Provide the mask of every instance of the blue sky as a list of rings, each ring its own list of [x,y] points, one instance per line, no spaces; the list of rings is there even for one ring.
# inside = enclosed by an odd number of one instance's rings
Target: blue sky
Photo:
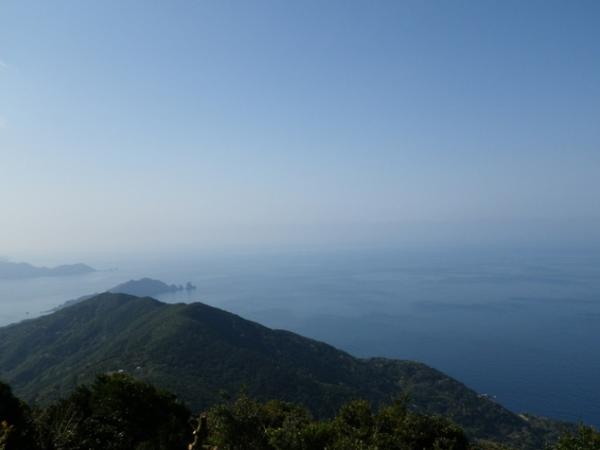
[[[535,242],[565,245],[598,244],[600,236],[600,3],[593,1],[376,1],[283,2],[173,1],[4,1],[0,5],[0,253],[16,259],[37,254],[85,254],[97,252],[157,252],[180,249],[351,246],[519,245]]]

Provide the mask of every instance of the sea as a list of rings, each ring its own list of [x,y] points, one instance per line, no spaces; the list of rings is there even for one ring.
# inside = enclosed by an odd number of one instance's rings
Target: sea
[[[287,329],[328,343],[359,357],[380,356],[420,361],[442,371],[514,411],[600,426],[600,253],[559,251],[555,252],[509,251],[480,252],[448,251],[444,252],[360,249],[353,250],[219,254],[96,262],[97,272],[79,276],[0,281],[0,326],[47,314],[65,301],[109,289],[127,280],[149,277],[176,284],[193,283],[198,289],[160,295],[156,299],[170,303],[199,301],[234,313],[272,328]]]

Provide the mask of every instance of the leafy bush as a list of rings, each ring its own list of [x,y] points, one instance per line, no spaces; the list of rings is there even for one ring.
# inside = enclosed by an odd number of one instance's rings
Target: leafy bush
[[[69,397],[52,405],[40,414],[38,420],[43,438],[41,443],[45,449],[68,450],[101,449],[106,450],[159,449],[170,450],[185,447],[191,439],[191,431],[189,425],[190,411],[171,394],[158,390],[151,385],[133,379],[125,375],[100,375],[91,386],[81,386]]]

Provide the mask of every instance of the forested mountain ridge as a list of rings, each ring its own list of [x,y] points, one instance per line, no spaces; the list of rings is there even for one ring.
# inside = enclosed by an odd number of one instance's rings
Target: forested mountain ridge
[[[273,330],[230,313],[200,303],[168,305],[149,298],[140,298],[122,294],[106,293],[46,316],[0,328],[0,378],[10,383],[17,394],[29,401],[40,403],[66,395],[78,384],[91,382],[98,373],[123,371],[152,382],[175,393],[196,411],[203,410],[220,401],[224,392],[234,395],[242,388],[259,399],[279,399],[301,403],[319,417],[332,417],[343,403],[356,398],[364,398],[377,405],[404,394],[409,394],[411,407],[420,412],[447,416],[463,427],[469,436],[515,444],[522,447],[539,448],[556,430],[553,423],[533,418],[526,419],[479,395],[454,379],[420,363],[378,358],[361,360],[328,345],[283,330]]]

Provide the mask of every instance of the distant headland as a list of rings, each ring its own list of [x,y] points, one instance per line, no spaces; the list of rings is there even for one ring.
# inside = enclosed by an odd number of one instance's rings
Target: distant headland
[[[39,267],[26,263],[16,263],[4,261],[0,261],[0,279],[8,280],[11,279],[26,279],[44,277],[53,277],[81,275],[97,271],[95,269],[85,264],[81,263],[65,265],[61,265],[56,267]]]
[[[176,292],[184,290],[190,292],[198,288],[189,281],[184,285],[167,284],[159,280],[148,278],[144,278],[137,280],[131,280],[114,287],[105,292],[132,295],[140,297],[151,297],[162,294]],[[51,310],[54,311],[82,302],[100,294],[96,293],[70,300]]]
[[[149,278],[143,278],[138,280],[131,280],[121,284],[109,290],[108,292],[126,294],[141,297],[149,297],[161,294],[186,290],[189,291],[197,289],[191,282],[187,282],[186,285],[177,285],[173,284],[169,285],[161,281]]]

